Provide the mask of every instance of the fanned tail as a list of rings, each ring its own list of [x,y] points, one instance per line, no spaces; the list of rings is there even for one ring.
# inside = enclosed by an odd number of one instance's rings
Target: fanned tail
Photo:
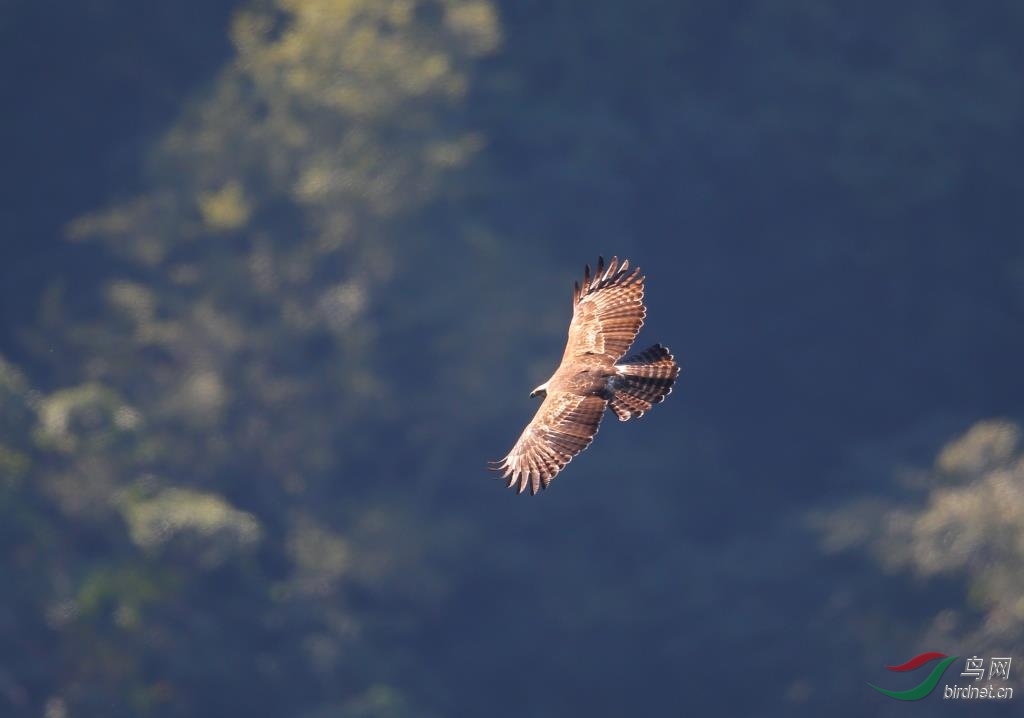
[[[616,365],[617,375],[612,381],[612,396],[609,403],[621,422],[632,418],[641,416],[655,404],[660,403],[671,391],[680,369],[673,356],[666,347],[656,343],[650,348],[626,358]]]

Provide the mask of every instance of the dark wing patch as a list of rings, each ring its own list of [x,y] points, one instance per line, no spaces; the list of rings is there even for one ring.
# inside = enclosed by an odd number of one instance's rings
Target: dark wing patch
[[[582,396],[567,392],[548,393],[535,415],[507,456],[500,462],[492,462],[491,470],[502,471],[510,488],[517,485],[520,494],[529,487],[532,495],[548,486],[553,478],[578,454],[588,447],[597,431],[607,405],[606,400],[596,396]]]
[[[595,273],[591,275],[590,266],[586,265],[583,283],[574,285],[574,313],[569,329],[568,339],[562,363],[585,354],[606,355],[612,363],[623,356],[632,344],[644,322],[646,308],[643,303],[645,279],[638,267],[629,272],[629,263],[626,259],[620,265],[614,256],[606,267],[603,258],[599,258]]]

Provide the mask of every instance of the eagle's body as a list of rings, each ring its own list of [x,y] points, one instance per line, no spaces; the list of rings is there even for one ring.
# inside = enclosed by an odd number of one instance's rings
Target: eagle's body
[[[508,455],[493,466],[521,493],[529,486],[532,494],[547,486],[557,473],[593,440],[605,410],[610,405],[621,421],[640,416],[670,393],[680,369],[669,351],[660,344],[622,360],[643,324],[646,312],[643,302],[644,278],[636,267],[630,274],[628,261],[613,258],[606,268],[602,257],[593,276],[587,265],[582,286],[577,283],[574,293],[574,311],[566,347],[560,365],[549,380],[535,389],[531,396],[543,395],[544,399],[536,414]]]
[[[608,381],[617,374],[608,359],[602,355],[584,355],[576,361],[562,363],[551,378],[541,386],[544,393],[555,393],[568,392],[576,394],[603,394],[608,387]]]

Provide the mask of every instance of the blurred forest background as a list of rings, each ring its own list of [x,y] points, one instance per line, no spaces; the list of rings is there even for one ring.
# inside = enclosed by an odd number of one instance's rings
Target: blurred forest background
[[[1009,683],[1023,694],[986,712],[1008,716],[1024,698],[1024,178],[1024,5],[1019,3],[612,0],[184,0],[174,3],[8,0],[0,11],[4,151],[0,224],[0,714],[16,718],[280,716],[299,718],[597,715],[906,716],[978,710],[933,696],[915,705],[888,700],[865,684],[908,689],[924,676],[883,670],[921,652],[1015,657]],[[571,283],[598,254],[626,256],[647,270],[650,317],[640,343],[666,342],[685,366],[674,396],[640,422],[607,421],[599,440],[539,498],[516,497],[483,468],[506,452],[537,405],[526,397],[559,360],[569,316]],[[958,660],[945,681],[965,683]]]

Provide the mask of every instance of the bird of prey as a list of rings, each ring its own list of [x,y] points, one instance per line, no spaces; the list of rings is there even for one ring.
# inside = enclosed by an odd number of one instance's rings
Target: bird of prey
[[[638,267],[629,272],[629,261],[613,257],[607,265],[600,257],[594,274],[586,265],[582,284],[575,283],[573,295],[573,316],[569,327],[567,343],[560,365],[548,380],[532,391],[530,397],[543,396],[543,402],[508,455],[499,462],[491,462],[491,469],[502,473],[510,488],[517,486],[520,494],[530,487],[531,495],[548,486],[554,477],[579,453],[589,446],[609,405],[622,422],[642,415],[669,394],[681,369],[667,347],[657,344],[623,359],[643,324],[647,312],[643,301],[645,280]]]

